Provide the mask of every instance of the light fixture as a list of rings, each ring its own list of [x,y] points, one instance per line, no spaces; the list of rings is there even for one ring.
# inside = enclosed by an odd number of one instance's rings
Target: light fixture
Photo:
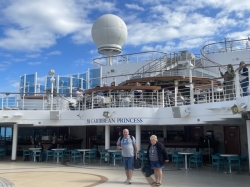
[[[247,105],[244,103],[240,103],[242,104],[233,104],[235,105],[231,107],[231,110],[233,114],[236,114],[240,112],[245,111],[245,109]]]
[[[12,116],[17,117],[22,117],[22,114],[15,114]]]
[[[112,114],[110,112],[106,111],[104,111],[103,114],[103,116],[107,118],[111,117]]]
[[[9,118],[9,116],[7,115],[3,115],[3,118]]]

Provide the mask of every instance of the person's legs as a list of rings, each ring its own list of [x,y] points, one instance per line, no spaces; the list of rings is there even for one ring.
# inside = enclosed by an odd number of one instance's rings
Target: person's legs
[[[160,169],[162,168],[158,169],[158,174],[159,182],[161,185],[162,181],[162,169]]]
[[[129,184],[131,184],[133,171],[134,159],[134,157],[128,157],[128,174]]]
[[[159,181],[158,173],[158,169],[156,168],[154,168],[155,182],[158,183]]]
[[[125,167],[126,181],[124,182],[128,182],[129,178],[129,174],[128,165],[128,157],[123,157],[124,169]]]

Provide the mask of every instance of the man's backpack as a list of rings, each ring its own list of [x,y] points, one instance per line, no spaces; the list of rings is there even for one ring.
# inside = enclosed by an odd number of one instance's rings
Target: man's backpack
[[[134,144],[133,140],[135,139],[132,135],[128,135],[129,137],[132,141]],[[120,143],[121,141],[124,137],[125,136],[120,136],[119,139]]]

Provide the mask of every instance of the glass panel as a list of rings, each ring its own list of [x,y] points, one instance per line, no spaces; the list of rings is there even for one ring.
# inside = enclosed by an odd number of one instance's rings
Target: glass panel
[[[96,78],[100,78],[100,69],[93,69],[91,70],[90,71],[90,88],[93,88],[97,86],[100,86],[100,79],[96,79]]]
[[[69,94],[66,94],[70,92],[70,78],[68,77],[59,77],[59,93],[64,96],[69,96]]]
[[[26,94],[24,95],[29,96],[35,95],[33,94],[28,92],[34,92],[35,88],[34,89],[35,83],[34,84],[35,78],[35,74],[29,74],[31,75],[26,75],[26,78],[25,91]]]
[[[5,137],[6,140],[11,140],[12,138],[12,127],[6,127],[6,137],[5,135],[6,139]]]
[[[85,74],[80,74],[80,76],[79,77],[83,79],[83,89],[87,89],[87,73],[83,73]]]
[[[1,130],[0,134],[1,132],[0,136],[0,139],[3,140],[5,139],[5,127],[1,127],[0,132]]]

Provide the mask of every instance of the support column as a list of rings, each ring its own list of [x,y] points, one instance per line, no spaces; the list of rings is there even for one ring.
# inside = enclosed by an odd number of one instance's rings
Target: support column
[[[105,149],[110,149],[110,126],[109,125],[105,125]]]
[[[18,132],[18,124],[14,124],[13,127],[13,131],[12,146],[11,161],[16,161],[17,146]]]
[[[246,120],[246,124],[247,134],[247,139],[248,151],[248,155],[250,155],[250,120]],[[250,158],[249,160],[249,176],[250,174]]]
[[[140,125],[136,125],[136,143],[138,150],[138,152],[141,148],[141,126]]]
[[[178,87],[178,80],[176,80],[174,81],[175,87],[175,97],[174,98],[175,106],[177,106],[177,101]]]

